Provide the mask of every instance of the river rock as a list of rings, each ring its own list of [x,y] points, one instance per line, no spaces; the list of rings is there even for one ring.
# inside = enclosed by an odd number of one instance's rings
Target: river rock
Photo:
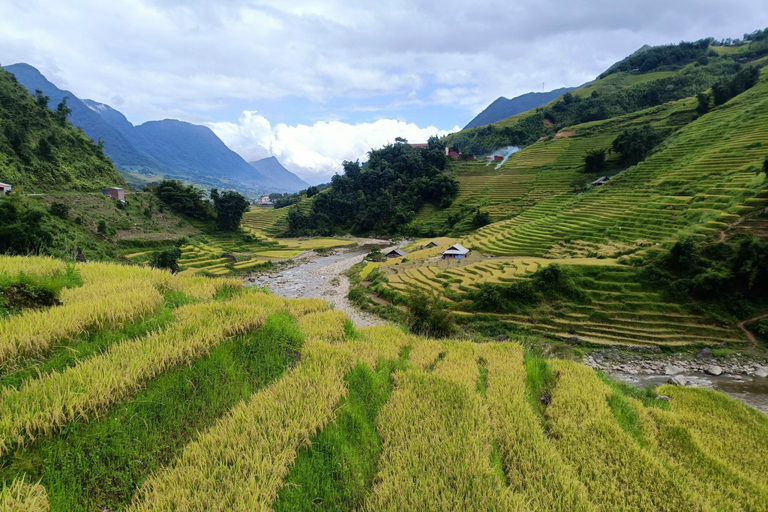
[[[657,400],[662,400],[668,402],[669,402],[670,398],[669,396],[663,395],[658,395],[654,398]]]
[[[710,375],[717,376],[721,375],[723,373],[723,369],[719,366],[715,365],[709,365],[705,370],[706,373]]]
[[[768,378],[768,368],[766,367],[758,367],[756,373],[755,371],[755,376],[763,378]]]
[[[685,386],[688,382],[688,381],[684,376],[680,375],[675,375],[669,379],[667,383],[677,386]]]
[[[710,359],[714,356],[713,355],[711,348],[707,347],[698,352],[696,356],[697,359]]]
[[[684,372],[684,369],[678,366],[672,365],[667,365],[665,368],[665,374],[668,375],[676,375],[680,373]]]

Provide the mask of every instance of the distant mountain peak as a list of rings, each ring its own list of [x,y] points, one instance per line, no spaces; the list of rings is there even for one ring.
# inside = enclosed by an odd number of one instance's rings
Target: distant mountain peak
[[[464,129],[472,128],[491,124],[535,108],[550,102],[560,96],[575,89],[566,87],[547,92],[532,92],[521,95],[511,99],[501,96],[494,101],[466,125]]]

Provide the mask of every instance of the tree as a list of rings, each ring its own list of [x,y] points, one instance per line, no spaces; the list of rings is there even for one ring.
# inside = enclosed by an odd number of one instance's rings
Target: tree
[[[587,152],[584,158],[584,171],[588,173],[595,173],[600,172],[605,168],[606,153],[606,149],[595,149],[587,151]]]
[[[52,243],[53,237],[47,226],[48,213],[43,209],[19,196],[9,196],[0,202],[0,254],[16,254],[23,255],[40,252]]]
[[[47,96],[43,95],[43,94],[42,90],[38,89],[36,89],[35,94],[35,100],[38,106],[42,108],[47,109],[50,98]]]
[[[626,130],[615,139],[612,144],[613,150],[622,154],[623,160],[631,165],[636,164],[643,160],[664,137],[664,134],[658,131],[651,125],[645,125],[641,127],[633,127]]]
[[[174,273],[178,272],[179,268],[178,264],[178,260],[181,256],[181,250],[177,246],[164,251],[154,252],[152,255],[151,266],[156,268],[167,269]]]
[[[69,206],[63,203],[54,201],[50,206],[49,210],[51,215],[65,220],[68,216],[69,210]]]
[[[307,198],[311,198],[312,197],[318,193],[318,188],[315,186],[311,186],[307,188],[306,192]]]
[[[67,118],[71,114],[72,110],[67,106],[68,97],[65,96],[59,104],[58,104],[56,112],[56,116],[58,123],[62,126],[66,126]]]
[[[762,171],[766,176],[768,179],[768,156],[766,156],[763,164]]]
[[[700,116],[705,114],[709,111],[710,105],[710,95],[702,92],[697,95],[698,104],[696,108],[696,111]]]
[[[441,338],[450,336],[455,331],[455,319],[452,313],[445,308],[444,304],[428,296],[421,291],[409,297],[407,304],[409,330],[415,334]]]
[[[472,221],[472,225],[474,229],[478,229],[491,223],[490,213],[478,209],[475,214]]]
[[[217,222],[218,228],[222,231],[236,231],[239,227],[243,215],[249,208],[249,204],[245,197],[238,193],[233,191],[226,191],[220,194],[215,188],[211,192],[211,196],[217,216]]]

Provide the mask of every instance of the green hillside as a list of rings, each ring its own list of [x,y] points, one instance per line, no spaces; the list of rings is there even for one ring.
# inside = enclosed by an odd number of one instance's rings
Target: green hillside
[[[435,254],[413,253],[397,264],[371,264],[364,270],[374,292],[382,299],[400,304],[413,294],[425,292],[455,312],[462,323],[482,324],[492,320],[516,329],[601,344],[646,345],[742,345],[749,340],[735,324],[768,308],[765,294],[748,287],[735,294],[730,283],[738,282],[737,269],[725,271],[719,294],[694,293],[710,277],[667,273],[669,283],[648,280],[649,273],[677,242],[690,238],[712,268],[731,264],[710,256],[719,250],[730,254],[751,243],[740,237],[754,235],[765,239],[768,180],[761,171],[768,152],[768,74],[762,73],[755,85],[720,105],[713,105],[715,91],[707,92],[708,110],[704,113],[695,94],[608,118],[570,125],[543,124],[560,102],[580,100],[558,100],[543,108],[496,123],[495,133],[529,127],[532,119],[542,124],[543,135],[510,157],[499,169],[483,161],[457,160],[448,165],[460,185],[459,195],[448,208],[425,207],[410,225],[411,232],[432,236],[450,233],[473,252],[465,260],[433,260]],[[573,92],[573,97],[600,98],[659,83],[670,85],[669,79],[702,67],[726,65],[715,55],[748,55],[750,66],[739,66],[709,85],[732,84],[761,63],[761,40],[731,52],[710,47],[707,65],[699,63],[635,74],[617,71]],[[520,295],[541,269],[557,263],[579,291],[578,298],[558,297],[527,303]],[[636,165],[613,147],[620,134],[644,132],[658,135],[659,143]],[[594,150],[605,150],[605,162],[599,172],[585,172],[585,155]],[[448,143],[476,140],[482,128],[448,136]],[[479,211],[488,213],[492,223],[477,230],[472,224]],[[765,261],[765,242],[756,242],[756,261]],[[502,302],[504,294],[518,294],[507,307],[487,305]],[[602,175],[611,178],[605,186],[588,185]],[[697,91],[685,88],[668,94],[673,97]],[[574,114],[563,107],[564,119]],[[491,301],[489,293],[501,294]]]
[[[7,72],[0,69],[0,180],[28,193],[62,190],[91,191],[110,186],[126,186],[124,181],[100,147],[96,145],[79,129],[75,129],[67,119],[66,106],[48,105],[48,99],[41,95],[34,97]]]

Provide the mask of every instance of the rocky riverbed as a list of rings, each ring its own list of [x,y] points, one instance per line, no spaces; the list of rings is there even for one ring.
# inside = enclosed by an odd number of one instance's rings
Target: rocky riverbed
[[[331,255],[319,256],[313,254],[305,254],[295,261],[296,264],[280,271],[247,277],[243,283],[247,286],[255,286],[266,287],[279,296],[294,298],[321,298],[327,301],[336,309],[343,310],[356,326],[380,325],[386,323],[381,318],[358,310],[347,299],[350,284],[348,278],[342,274],[354,265],[362,261],[374,246],[383,247],[392,245],[386,240],[365,239],[358,242],[360,247],[351,250],[343,249],[334,250]],[[407,242],[392,246],[401,247]]]
[[[636,387],[656,386],[668,383],[676,385],[702,387],[720,390],[768,414],[768,358],[737,353],[715,358],[710,349],[703,349],[695,355],[677,354],[672,355],[646,352],[628,353],[617,348],[605,348],[590,353],[583,358],[584,364]]]

